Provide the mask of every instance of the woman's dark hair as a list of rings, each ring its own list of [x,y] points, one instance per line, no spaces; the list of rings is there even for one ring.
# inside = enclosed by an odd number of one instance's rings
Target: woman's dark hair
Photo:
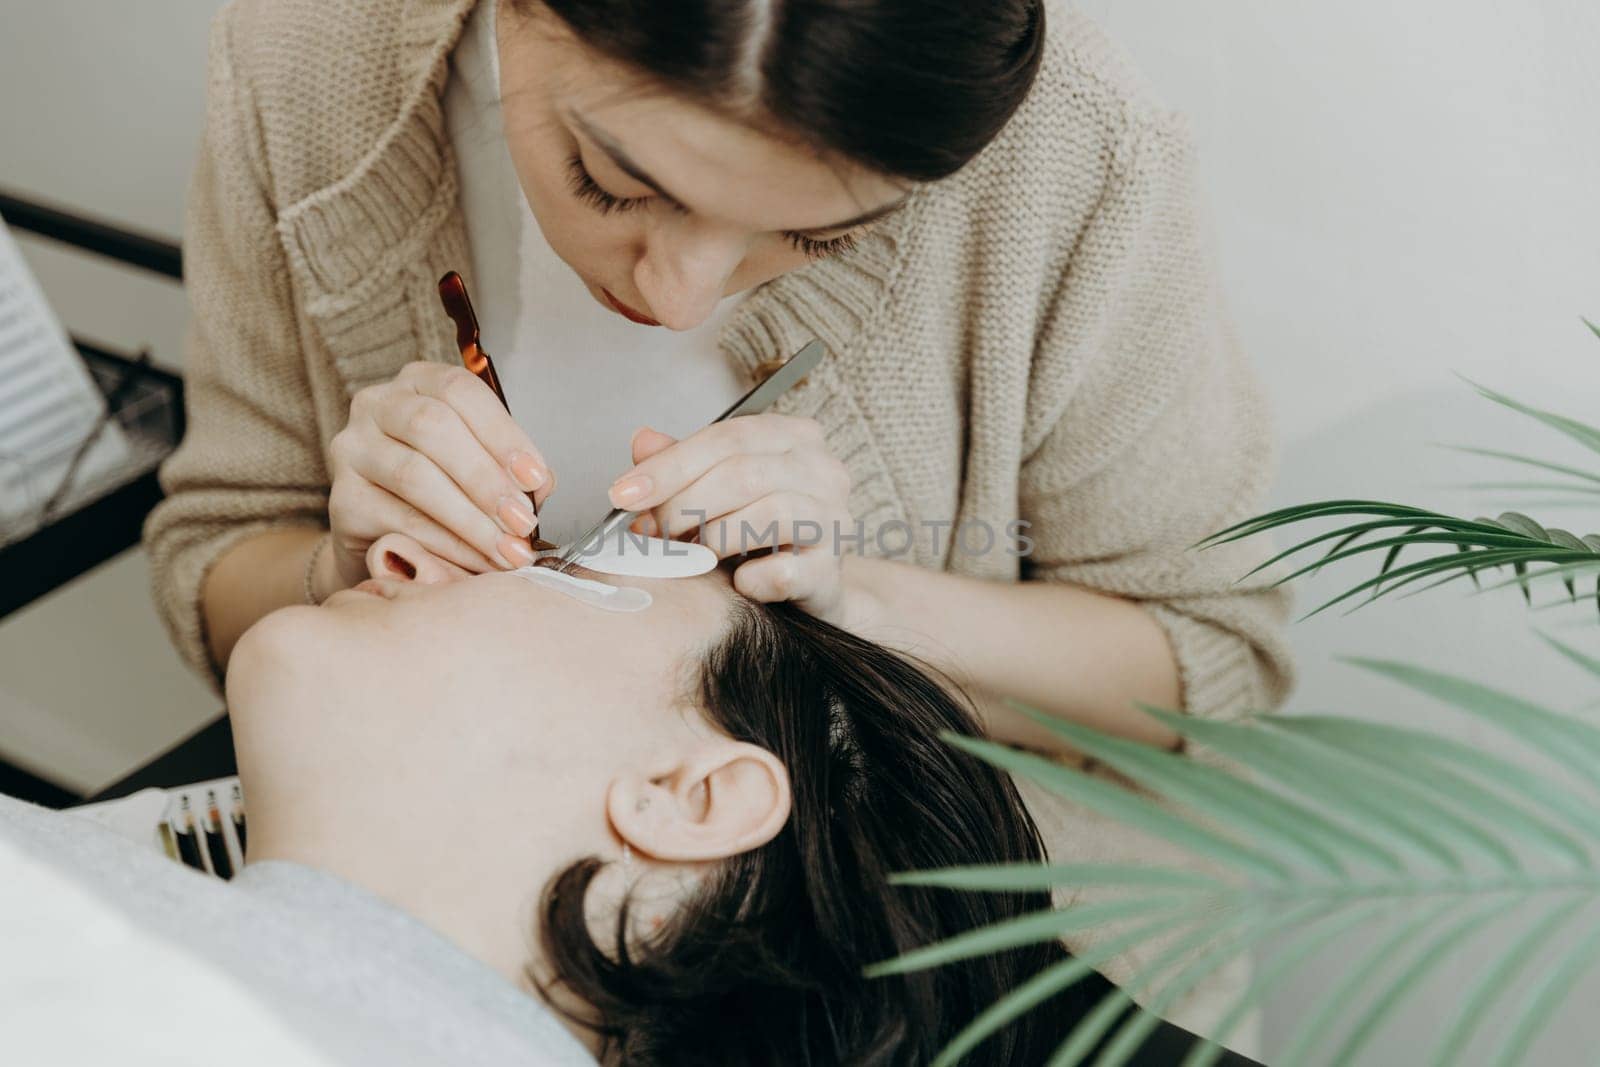
[[[786,827],[767,846],[723,861],[701,890],[643,944],[628,942],[625,907],[609,953],[592,940],[583,899],[602,862],[592,858],[570,866],[545,888],[541,937],[558,981],[592,1007],[608,1051],[627,1065],[925,1064],[977,1013],[1049,964],[1067,957],[1056,941],[984,956],[912,974],[867,979],[863,967],[965,931],[1050,907],[1048,894],[967,892],[888,884],[892,873],[973,864],[1042,862],[1044,852],[1035,827],[1009,777],[940,740],[939,731],[978,733],[973,716],[950,692],[908,660],[785,605],[762,606],[738,601],[729,630],[701,665],[697,699],[708,722],[730,736],[774,752],[790,771],[793,806]],[[964,1063],[1004,1065],[1040,1063],[1095,1001],[1071,989],[979,1046]]]
[[[595,51],[638,69],[669,90],[744,119],[760,117],[827,150],[884,174],[912,181],[932,181],[954,174],[996,137],[1029,92],[1041,61],[1045,30],[1044,0],[644,0],[519,0],[524,9],[542,3]]]

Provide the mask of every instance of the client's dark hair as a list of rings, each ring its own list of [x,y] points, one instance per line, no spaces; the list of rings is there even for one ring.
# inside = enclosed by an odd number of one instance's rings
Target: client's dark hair
[[[1041,60],[1045,36],[1044,0],[680,0],[519,0],[524,9],[542,2],[590,48],[642,71],[673,92],[735,114],[752,108],[817,145],[886,174],[914,181],[933,181],[958,171],[999,133],[1031,89]]]
[[[891,873],[969,864],[1042,861],[1044,848],[1010,778],[940,740],[939,731],[978,733],[973,716],[947,689],[906,659],[785,605],[761,606],[740,600],[726,635],[702,662],[697,698],[708,721],[731,737],[771,750],[789,769],[794,806],[785,828],[765,847],[725,860],[696,896],[643,944],[625,942],[625,909],[610,953],[594,944],[585,913],[584,894],[602,864],[594,858],[570,866],[546,887],[541,936],[558,980],[595,1009],[607,1048],[626,1064],[721,1065],[924,1064],[979,1011],[1065,953],[1057,942],[993,954],[909,975],[866,979],[863,967],[970,929],[1047,908],[1047,894],[968,892],[889,885]],[[964,1062],[999,1065],[1042,1062],[1086,1008],[1071,991],[986,1042]]]

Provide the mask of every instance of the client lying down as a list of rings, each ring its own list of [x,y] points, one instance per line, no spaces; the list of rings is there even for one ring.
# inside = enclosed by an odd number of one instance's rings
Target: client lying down
[[[313,607],[284,608],[250,629],[232,656],[226,687],[251,820],[248,865],[231,884],[205,878],[75,818],[0,800],[0,855],[13,843],[72,872],[145,930],[181,943],[246,985],[318,1049],[319,1062],[729,1064],[925,1064],[967,1020],[1065,952],[1052,942],[900,977],[866,980],[862,968],[911,948],[1044,907],[1043,895],[968,893],[888,885],[892,871],[1041,859],[1037,833],[1010,781],[938,740],[938,730],[974,731],[968,711],[912,663],[788,607],[757,605],[734,593],[724,570],[671,582],[578,572],[644,610],[610,610],[545,571],[449,576],[404,538],[390,536],[372,547],[386,574]],[[1036,1008],[964,1063],[1038,1063],[1107,986],[1097,981]],[[99,941],[84,952],[101,971],[117,964]],[[149,955],[125,955],[124,970],[147,970]]]
[[[862,967],[905,950],[1042,906],[1043,898],[889,887],[888,873],[961,864],[1040,859],[1042,849],[1018,796],[1006,779],[936,739],[938,730],[974,730],[964,708],[909,662],[786,606],[757,605],[734,593],[725,571],[665,582],[576,571],[576,577],[649,592],[646,611],[604,611],[525,571],[434,581],[424,573],[372,580],[317,607],[283,609],[251,629],[232,656],[227,690],[251,815],[250,861],[282,861],[317,869],[376,893],[554,1007],[580,1039],[606,1062],[687,1064],[926,1063],[961,1024],[1063,951],[1037,948],[899,978],[865,980]],[[977,1062],[1036,1063],[1078,1013],[1057,1004],[987,1045]],[[374,546],[374,559],[401,544],[392,537]]]

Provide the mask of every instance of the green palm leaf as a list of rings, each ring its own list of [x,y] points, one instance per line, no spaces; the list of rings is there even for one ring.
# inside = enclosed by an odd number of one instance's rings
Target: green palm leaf
[[[1567,483],[1543,482],[1471,482],[1448,485],[1444,488],[1496,491],[1548,491],[1584,493],[1593,495],[1600,494],[1600,486],[1592,485],[1575,485]]]
[[[1286,507],[1231,525],[1190,546],[1195,549],[1215,547],[1292,524],[1337,517],[1367,517],[1369,521],[1345,525],[1300,542],[1276,554],[1242,577],[1240,581],[1315,545],[1331,540],[1335,545],[1319,559],[1276,581],[1278,585],[1309,573],[1319,573],[1325,565],[1376,550],[1385,551],[1377,577],[1301,616],[1301,622],[1362,592],[1371,592],[1360,607],[1393,590],[1431,578],[1439,579],[1408,595],[1434,588],[1464,574],[1478,586],[1478,570],[1509,565],[1515,578],[1481,591],[1517,584],[1531,607],[1533,581],[1559,576],[1572,600],[1578,597],[1574,576],[1600,571],[1600,540],[1595,534],[1579,537],[1566,530],[1548,529],[1522,512],[1506,511],[1496,519],[1466,520],[1402,504],[1356,499],[1343,499]],[[1591,496],[1600,494],[1600,473],[1511,453],[1471,447],[1444,445],[1457,450],[1513,462],[1571,476],[1591,484],[1532,482],[1475,483],[1472,488],[1512,490],[1557,490]],[[1532,407],[1464,378],[1487,399],[1533,418],[1600,453],[1600,429],[1562,415]],[[1406,548],[1451,545],[1456,551],[1396,569],[1395,565]],[[1356,542],[1377,530],[1404,528],[1398,535],[1357,546]],[[1545,506],[1571,506],[1576,500],[1544,501]],[[1554,564],[1551,568],[1530,573],[1531,565]],[[1600,577],[1596,576],[1595,601],[1600,607]]]
[[[1193,918],[1189,913],[1138,927],[1132,931],[1106,941],[1085,952],[1050,966],[984,1011],[959,1033],[934,1061],[933,1067],[951,1065],[1016,1018],[1078,982],[1119,953],[1144,943]]]
[[[1396,774],[1409,775],[1425,769],[1438,792],[1451,800],[1460,811],[1470,812],[1475,804],[1481,802],[1488,781],[1504,787],[1506,780],[1494,773],[1505,770],[1501,764],[1469,764],[1473,769],[1488,772],[1481,778],[1450,764],[1447,756],[1437,756],[1430,750],[1437,737],[1381,724],[1360,723],[1359,728],[1350,728],[1351,720],[1328,716],[1286,718],[1274,727],[1334,744]],[[1536,844],[1572,862],[1583,863],[1588,856],[1582,842],[1537,814],[1527,812],[1514,790],[1500,793],[1506,806],[1502,817],[1522,826],[1522,840]],[[1571,809],[1564,806],[1559,815],[1572,815]],[[1545,799],[1544,790],[1530,800]],[[1590,820],[1589,829],[1597,829]]]
[[[1600,660],[1590,656],[1559,641],[1540,631],[1534,631],[1539,637],[1554,649],[1576,664],[1600,680]]]
[[[976,892],[1077,885],[1121,888],[1125,896],[1008,921],[912,952],[873,969],[876,975],[928,967],[1114,921],[1129,923],[1114,942],[1043,973],[974,1019],[940,1063],[951,1064],[1016,1017],[1045,1003],[1123,948],[1160,933],[1167,946],[1077,1025],[1051,1062],[1116,1067],[1134,1054],[1161,1013],[1207,976],[1260,944],[1275,943],[1262,974],[1281,977],[1312,962],[1340,931],[1379,929],[1378,944],[1351,963],[1275,1063],[1360,1064],[1421,986],[1519,913],[1524,937],[1485,969],[1504,983],[1477,982],[1467,995],[1480,1012],[1458,1016],[1436,1035],[1439,1055],[1484,1043],[1483,1011],[1514,1006],[1517,1020],[1487,1036],[1514,1057],[1523,1051],[1542,1021],[1559,1008],[1573,980],[1600,963],[1600,909],[1579,906],[1600,900],[1600,806],[1594,805],[1592,768],[1600,765],[1600,728],[1472,680],[1391,661],[1355,658],[1347,661],[1439,701],[1496,732],[1497,745],[1484,751],[1425,731],[1331,716],[1222,722],[1144,708],[1191,743],[1215,751],[1229,766],[1201,763],[1030,712],[1071,744],[1132,780],[1144,793],[1121,789],[1047,759],[982,741],[955,738],[968,753],[1120,820],[1128,828],[1183,844],[1220,869],[1213,875],[1180,868],[1069,864],[1052,867],[974,867],[897,876],[897,881]],[[1536,982],[1531,990],[1509,988],[1546,944],[1573,946],[1555,965],[1564,980]],[[1528,754],[1552,758],[1581,780],[1568,787],[1522,765]],[[1225,1013],[1232,1022],[1260,1004],[1275,983],[1257,979]],[[1197,1044],[1186,1067],[1202,1067],[1217,1055],[1215,1046]],[[1577,664],[1600,677],[1600,662],[1578,654]]]
[[[1523,455],[1475,447],[1435,443],[1435,447],[1439,447],[1490,458],[1497,458],[1600,483],[1600,474]]]
[[[1076,1026],[1049,1062],[1050,1067],[1073,1067],[1102,1042],[1110,1029],[1133,1002],[1133,997],[1121,988],[1108,994],[1102,1002]],[[1200,928],[1167,949],[1154,962],[1152,967],[1164,968],[1171,966],[1210,942],[1226,935],[1234,924],[1243,921],[1241,917],[1231,917],[1214,926]]]
[[[1115,818],[1125,819],[1175,844],[1248,872],[1252,877],[1270,880],[1286,877],[1291,871],[1286,864],[1221,832],[1201,826],[1152,801],[1100,779],[1085,776],[1053,760],[1012,749],[1005,746],[947,732],[940,735],[948,743],[1009,772],[1022,775],[1063,796]]]
[[[1085,929],[1092,929],[1106,923],[1177,909],[1195,902],[1185,896],[1174,894],[1151,897],[1139,897],[1107,903],[1081,906],[1020,917],[966,932],[934,945],[908,952],[894,959],[870,966],[865,971],[867,978],[914,972],[1022,946],[1058,939]]]
[[[1600,452],[1600,430],[1573,419],[1529,406],[1458,374],[1465,381],[1476,389],[1480,395],[1510,409],[1534,418],[1593,451]]]
[[[1444,960],[1463,946],[1471,936],[1478,933],[1491,921],[1505,913],[1506,900],[1494,900],[1488,905],[1469,912],[1449,923],[1422,950],[1417,956],[1378,993],[1365,1014],[1352,1025],[1344,1042],[1331,1058],[1333,1063],[1360,1063],[1362,1053],[1376,1031],[1419,986],[1428,974],[1438,969]]]
[[[1375,672],[1449,704],[1492,725],[1504,733],[1508,740],[1517,739],[1538,751],[1542,755],[1573,770],[1580,781],[1592,781],[1593,769],[1600,764],[1600,732],[1583,722],[1471,680],[1402,663],[1359,657],[1341,657],[1341,661]]]
[[[1568,995],[1581,976],[1594,966],[1600,954],[1600,928],[1588,932],[1576,946],[1570,950],[1536,987],[1528,992],[1518,1023],[1508,1036],[1492,1061],[1497,1067],[1519,1063],[1540,1027]]]
[[[1324,901],[1312,901],[1278,915],[1251,923],[1249,912],[1243,913],[1243,927],[1235,937],[1228,937],[1226,928],[1201,957],[1186,965],[1171,980],[1160,982],[1161,971],[1171,964],[1176,952],[1159,958],[1135,975],[1128,985],[1137,990],[1156,989],[1139,1011],[1129,1016],[1095,1060],[1096,1067],[1122,1067],[1159,1023],[1161,1014],[1171,1009],[1177,1001],[1202,981],[1264,940],[1287,929],[1298,928],[1325,915],[1330,909]]]
[[[1600,723],[1554,711],[1477,681],[1392,661],[1352,657],[1345,661],[1428,697],[1493,732],[1493,748],[1479,748],[1430,732],[1330,715],[1220,723],[1140,705],[1186,741],[1219,754],[1229,767],[1211,766],[1028,711],[1071,745],[1136,783],[1132,792],[1031,754],[971,738],[946,738],[973,756],[1194,854],[1216,872],[1106,864],[972,867],[898,875],[894,881],[965,891],[1008,892],[1090,886],[1119,890],[1114,899],[1016,919],[907,953],[872,969],[884,974],[929,967],[1113,921],[1133,924],[1083,955],[1048,969],[973,1019],[938,1062],[953,1065],[989,1036],[1144,938],[1162,937],[1166,947],[1076,1025],[1050,1063],[1075,1066],[1099,1049],[1097,1067],[1115,1067],[1133,1055],[1159,1015],[1199,982],[1258,943],[1276,942],[1274,953],[1222,1020],[1219,1039],[1286,978],[1358,928],[1377,941],[1348,966],[1274,1063],[1360,1064],[1397,1013],[1469,948],[1517,920],[1518,936],[1475,979],[1431,1049],[1414,1050],[1416,1061],[1455,1065],[1468,1048],[1491,1047],[1495,1064],[1517,1062],[1581,977],[1600,966],[1600,775]],[[1379,551],[1378,573],[1301,618],[1366,594],[1351,610],[1387,595],[1413,596],[1466,576],[1482,593],[1517,585],[1532,607],[1532,585],[1558,578],[1574,603],[1578,577],[1600,572],[1600,534],[1577,535],[1515,511],[1469,519],[1385,501],[1342,499],[1285,507],[1230,525],[1189,547],[1204,550],[1299,523],[1334,519],[1334,528],[1299,540],[1238,580],[1315,550],[1273,586]],[[1508,452],[1444,446],[1577,479],[1577,483],[1478,482],[1469,488],[1600,494],[1600,473]],[[1600,430],[1470,382],[1479,394],[1600,453]],[[1540,634],[1564,658],[1600,680],[1600,659]],[[1208,1067],[1221,1046],[1200,1041],[1183,1067]],[[1509,580],[1480,583],[1479,571],[1509,568]],[[1495,1012],[1510,1015],[1495,1033],[1485,1033]],[[1530,758],[1560,768],[1555,774],[1529,769]]]
[[[1166,797],[1190,810],[1210,817],[1331,874],[1345,870],[1338,852],[1323,842],[1330,835],[1344,836],[1370,859],[1393,863],[1394,857],[1358,835],[1349,833],[1336,823],[1322,818],[1311,808],[1293,803],[1253,784],[1207,774],[1201,766],[1182,755],[1121,739],[1013,704],[1020,711],[1060,735],[1077,750],[1132,778],[1152,778],[1162,780]],[[1315,824],[1321,832],[1307,836],[1304,827]]]
[[[1528,838],[1575,862],[1582,862],[1588,853],[1581,839],[1600,836],[1600,811],[1544,776],[1487,756],[1476,748],[1435,734],[1363,720],[1352,729],[1350,719],[1332,716],[1295,716],[1279,720],[1278,729],[1313,735],[1399,768],[1408,767],[1427,774],[1458,795],[1472,790],[1472,783],[1495,788],[1508,804],[1524,804],[1535,810],[1534,824],[1528,827]],[[1520,819],[1520,815],[1508,810],[1507,818]]]
[[[1290,947],[1275,954],[1268,966],[1257,970],[1245,995],[1217,1025],[1213,1040],[1203,1040],[1195,1045],[1181,1067],[1209,1067],[1220,1055],[1224,1044],[1238,1025],[1257,1003],[1337,939],[1347,936],[1374,917],[1380,910],[1379,905],[1370,905],[1350,910],[1309,937],[1299,937]],[[1308,924],[1306,930],[1315,930],[1315,924]]]
[[[1300,1025],[1293,1040],[1279,1058],[1281,1064],[1301,1064],[1306,1062],[1311,1049],[1323,1043],[1359,997],[1391,961],[1398,958],[1432,925],[1450,913],[1451,901],[1435,903],[1408,916],[1385,938],[1367,952],[1359,962],[1349,967],[1341,980],[1324,995],[1320,1008]]]
[[[1043,865],[1020,864],[1009,865],[955,868],[891,875],[889,884],[1003,892],[1042,891],[1068,885],[1076,887],[1104,886],[1221,891],[1230,888],[1216,879],[1197,873],[1116,864],[1085,864]]]
[[[1498,999],[1505,995],[1516,978],[1555,935],[1566,927],[1577,911],[1590,902],[1580,896],[1547,914],[1513,946],[1499,963],[1485,971],[1471,993],[1463,1002],[1454,1019],[1443,1031],[1445,1035],[1434,1057],[1433,1067],[1452,1067],[1457,1064],[1470,1039]]]

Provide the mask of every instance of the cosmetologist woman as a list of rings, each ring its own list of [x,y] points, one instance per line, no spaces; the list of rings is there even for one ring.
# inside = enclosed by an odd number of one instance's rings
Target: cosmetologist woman
[[[235,0],[213,26],[206,127],[184,240],[193,309],[187,439],[162,472],[168,496],[147,527],[161,611],[187,660],[217,677],[242,631],[275,607],[321,599],[368,576],[367,548],[384,533],[406,534],[412,565],[443,576],[525,565],[537,499],[540,537],[565,543],[615,505],[648,512],[647,529],[701,539],[737,555],[744,525],[801,550],[754,555],[736,569],[736,588],[756,600],[783,600],[931,662],[971,688],[999,738],[1059,750],[1051,735],[999,703],[1005,697],[1161,746],[1177,739],[1131,706],[1136,700],[1212,716],[1277,706],[1290,688],[1285,591],[1236,580],[1268,554],[1259,544],[1187,552],[1186,546],[1258,511],[1273,472],[1272,428],[1261,390],[1226,321],[1198,200],[1191,140],[1089,21],[1052,2],[944,0]],[[1148,857],[1150,849],[1096,817],[1031,791],[1028,797],[1057,861]],[[461,366],[435,285],[452,268],[464,273],[516,420]],[[767,414],[700,429],[765,371],[815,337],[829,350],[822,366]],[[1204,996],[1173,1016],[1203,1030]]]

